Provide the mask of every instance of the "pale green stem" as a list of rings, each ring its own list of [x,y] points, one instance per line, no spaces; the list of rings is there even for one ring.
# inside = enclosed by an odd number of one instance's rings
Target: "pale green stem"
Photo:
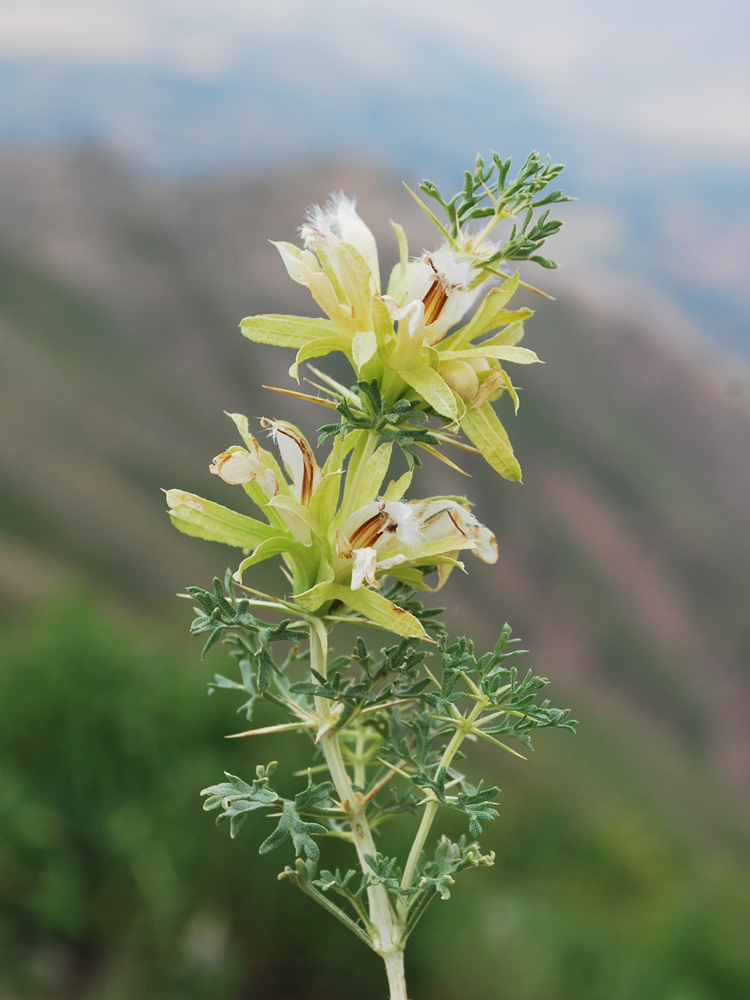
[[[354,777],[356,785],[361,788],[365,788],[366,784],[365,733],[363,727],[358,724],[357,729],[356,745],[354,759]]]
[[[332,729],[322,737],[321,744],[329,770],[343,809],[348,812],[352,838],[363,872],[371,870],[365,855],[375,856],[376,848],[366,814],[366,805],[354,790],[342,756],[338,733]],[[402,928],[395,920],[385,887],[380,885],[368,887],[369,918],[374,929],[373,948],[384,960],[388,977],[391,1000],[407,1000],[403,961],[403,948],[399,941]],[[323,623],[318,621],[310,629],[311,668],[326,676],[326,653],[327,639]],[[315,698],[316,710],[323,720],[330,714],[330,705],[326,699]]]
[[[390,996],[390,1000],[408,1000],[406,988],[404,965],[404,954],[403,947],[397,947],[387,954],[383,956],[386,968],[389,986]]]
[[[345,499],[339,516],[342,527],[350,514],[354,512],[363,475],[366,474],[368,464],[371,460],[379,441],[379,434],[371,431],[360,431],[359,433],[365,433],[367,437],[361,453],[357,456],[353,454],[347,472],[346,481],[347,485]]]
[[[411,887],[419,859],[438,809],[439,803],[436,799],[427,803],[422,819],[409,855],[402,879],[402,887],[407,888]],[[438,765],[438,770],[443,767],[448,768],[461,744],[468,734],[470,728],[485,708],[485,702],[481,701],[476,704],[469,715],[457,730],[446,748]]]

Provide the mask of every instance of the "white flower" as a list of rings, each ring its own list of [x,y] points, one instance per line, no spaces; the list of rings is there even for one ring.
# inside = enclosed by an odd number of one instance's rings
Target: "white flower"
[[[468,509],[456,501],[448,499],[414,501],[420,525],[420,540],[423,547],[435,543],[445,543],[446,549],[472,548],[476,556],[485,563],[494,564],[499,556],[497,541],[492,531],[480,523]]]
[[[397,293],[398,299],[390,295],[382,296],[392,320],[398,323],[397,343],[392,363],[396,367],[402,366],[409,367],[419,356],[423,347],[430,347],[440,342],[448,332],[471,308],[480,290],[469,287],[475,275],[473,260],[469,255],[445,246],[434,252],[424,254],[409,263],[406,274]],[[404,284],[408,279],[408,284],[404,292]]]
[[[468,290],[475,273],[472,257],[445,246],[431,253],[424,253],[414,263],[411,274],[411,281],[404,298],[404,305],[400,308],[413,315],[415,303],[420,303],[422,307],[420,318],[430,345],[434,344],[441,340],[452,326],[464,316],[476,299],[478,289]]]
[[[344,242],[354,247],[362,257],[370,270],[373,286],[372,291],[376,293],[380,292],[380,278],[377,248],[375,239],[371,231],[356,212],[356,201],[347,197],[340,191],[332,195],[324,210],[316,205],[309,210],[306,224],[301,227],[300,234],[308,250],[321,248],[325,252],[336,254],[339,242]]]
[[[284,421],[276,421],[262,418],[260,422],[263,427],[269,430],[271,436],[278,448],[286,471],[290,478],[296,495],[295,497],[303,507],[309,507],[312,496],[320,481],[322,473],[315,459],[310,445],[296,427]]]
[[[389,542],[395,540],[401,547],[412,548],[417,543],[420,528],[413,505],[407,502],[379,500],[371,502],[358,509],[347,520],[343,526],[343,533],[351,548],[374,546],[381,549]]]
[[[215,457],[209,468],[211,473],[217,475],[226,482],[233,485],[245,484],[255,481],[261,488],[267,499],[271,499],[278,493],[279,487],[274,473],[263,464],[263,452],[255,438],[249,440],[250,451],[239,447],[233,447]]]
[[[353,513],[338,534],[336,549],[340,558],[352,560],[351,589],[355,591],[367,583],[379,590],[380,586],[375,573],[422,559],[448,555],[462,549],[471,549],[483,562],[494,563],[498,557],[498,547],[494,534],[484,526],[462,505],[451,499],[431,499],[402,502],[373,501]]]

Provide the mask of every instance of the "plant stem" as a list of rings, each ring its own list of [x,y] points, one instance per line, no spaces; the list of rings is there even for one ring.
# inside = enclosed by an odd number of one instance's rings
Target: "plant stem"
[[[427,803],[422,819],[409,855],[402,879],[402,887],[407,888],[411,887],[419,859],[440,803],[436,799]],[[486,706],[484,701],[478,701],[464,723],[455,732],[444,752],[437,769],[449,767],[462,742],[466,738],[469,728],[482,712]]]
[[[364,755],[365,749],[365,733],[363,727],[358,723],[355,731],[357,731],[355,755],[354,758],[354,776],[356,785],[364,790],[366,784],[366,760]]]
[[[379,442],[380,436],[376,431],[358,431],[354,433],[367,435],[360,451],[356,444],[347,471],[343,503],[340,512],[340,525],[343,526],[350,514],[357,509],[357,501],[362,478]]]
[[[365,855],[375,856],[376,848],[366,814],[367,806],[354,790],[342,756],[338,732],[330,729],[321,739],[321,744],[332,779],[343,808],[349,815],[349,822],[353,841],[363,873],[371,870]],[[381,884],[367,888],[370,921],[374,929],[373,948],[384,960],[388,977],[391,1000],[407,1000],[403,961],[403,948],[400,942],[401,926],[394,916],[385,887]],[[310,665],[322,676],[326,677],[327,639],[323,623],[318,621],[310,628]],[[324,720],[330,712],[330,706],[326,699],[315,698],[316,710]]]
[[[402,947],[394,947],[392,951],[383,956],[385,963],[389,986],[390,994],[390,1000],[408,1000],[406,986],[404,968],[404,953]]]

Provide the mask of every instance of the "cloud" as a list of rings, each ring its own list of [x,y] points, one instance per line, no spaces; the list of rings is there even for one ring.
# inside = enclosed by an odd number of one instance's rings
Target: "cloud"
[[[68,60],[101,63],[140,61],[149,51],[151,32],[142,7],[137,3],[125,0],[52,0],[0,0],[0,56],[13,59],[32,58],[62,58]]]
[[[447,88],[462,92],[474,108],[492,95],[473,92],[470,66],[476,65],[478,78],[523,88],[529,102],[551,118],[589,131],[642,143],[692,143],[703,156],[719,150],[750,153],[750,65],[745,52],[750,10],[741,0],[714,0],[710,7],[701,0],[635,0],[619,5],[592,4],[586,0],[537,0],[532,7],[520,7],[517,0],[474,0],[468,13],[451,0],[321,0],[314,4],[300,0],[39,0],[0,0],[0,56],[102,64],[140,64],[199,79],[227,77],[243,62],[261,55],[274,66],[269,86],[314,86],[329,98],[403,91],[407,101],[417,87],[421,94],[445,95]]]
[[[538,103],[565,121],[630,139],[703,144],[697,155],[721,149],[750,152],[750,64],[746,53],[750,8],[737,0],[716,0],[708,6],[701,0],[634,0],[622,5],[589,4],[581,0],[539,0],[521,16],[517,3],[500,0],[474,0],[470,11],[474,31],[467,27],[465,13],[449,0],[415,0],[404,9],[411,28],[421,19],[425,30],[444,38],[471,39],[469,47],[483,67],[501,77],[521,78]],[[395,15],[399,0],[383,0]]]
[[[750,153],[750,82],[741,80],[736,82],[717,83],[708,82],[698,86],[652,94],[632,104],[630,111],[630,123],[634,131],[647,138],[681,144],[695,156],[719,147],[725,150],[741,153]]]

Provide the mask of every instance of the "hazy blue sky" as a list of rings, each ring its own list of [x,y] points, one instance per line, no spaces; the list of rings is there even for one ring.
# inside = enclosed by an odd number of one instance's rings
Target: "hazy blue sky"
[[[477,150],[521,154],[535,146],[568,163],[567,182],[580,197],[576,251],[656,284],[707,323],[712,316],[716,334],[750,356],[750,237],[750,57],[750,5],[731,0],[703,4],[690,0],[637,0],[617,5],[591,0],[538,0],[533,4],[475,0],[468,16],[451,0],[263,0],[0,0],[0,144],[94,141],[159,169],[190,171],[264,165],[289,158],[346,151],[370,156],[410,177],[427,174],[455,184]]]
[[[737,0],[715,0],[710,5],[689,0],[636,0],[620,5],[582,0],[539,0],[531,6],[494,0],[474,0],[469,18],[453,0],[345,0],[250,2],[223,0],[1,0],[0,5],[0,56],[12,59],[34,57],[102,66],[159,67],[196,80],[214,80],[231,74],[261,52],[273,51],[280,61],[279,74],[301,87],[323,87],[327,95],[352,75],[377,87],[421,87],[439,97],[452,85],[464,89],[469,81],[453,78],[450,55],[455,53],[462,71],[469,55],[481,76],[522,82],[539,106],[568,122],[645,143],[675,143],[697,158],[711,158],[718,150],[750,158],[750,60],[747,55],[750,6]]]

